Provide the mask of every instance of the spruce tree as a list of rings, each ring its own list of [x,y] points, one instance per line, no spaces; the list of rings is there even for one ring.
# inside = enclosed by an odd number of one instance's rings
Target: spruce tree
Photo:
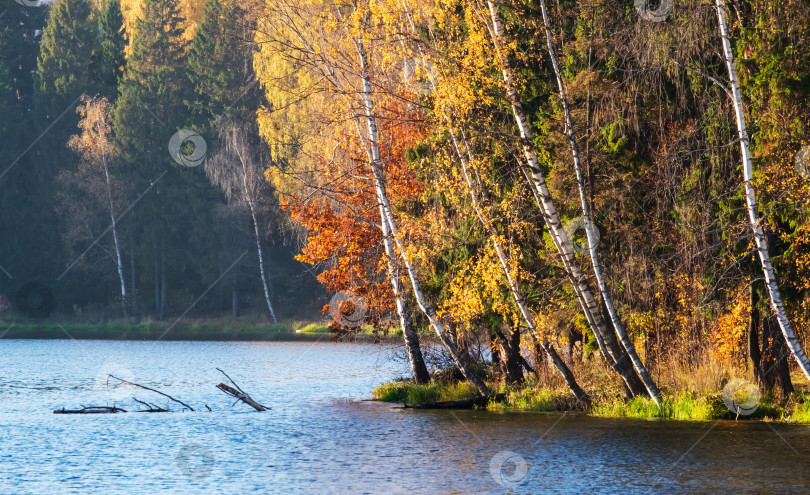
[[[124,53],[126,45],[123,25],[124,19],[121,11],[120,0],[107,0],[98,17],[98,34],[99,40],[93,57],[92,70],[97,93],[112,99],[117,95],[117,86],[121,79],[126,61]]]
[[[189,167],[178,164],[169,153],[169,144],[176,132],[188,126],[187,109],[183,102],[183,93],[188,82],[185,72],[185,46],[181,29],[182,21],[175,3],[158,0],[146,0],[132,40],[132,50],[121,80],[114,113],[114,129],[123,160],[117,175],[129,183],[133,192],[131,202],[139,202],[128,216],[124,230],[131,228],[135,237],[138,279],[145,295],[154,290],[154,306],[157,317],[165,316],[173,292],[194,286],[201,276],[207,278],[198,285],[212,282],[216,275],[200,266],[204,261],[200,254],[207,252],[211,226],[212,188],[205,177],[201,166]],[[184,280],[183,287],[167,286],[171,280]],[[194,254],[189,251],[188,246],[194,246]],[[146,277],[154,274],[151,282]]]
[[[91,17],[90,3],[84,0],[58,0],[50,9],[48,21],[43,32],[39,58],[37,64],[38,72],[36,80],[36,106],[41,125],[46,127],[53,123],[82,92],[90,90],[90,62],[96,37]],[[60,126],[72,133],[78,120],[74,111],[69,111],[65,122],[69,124]]]
[[[252,48],[247,44],[249,40],[244,34],[253,32],[249,27],[243,32],[244,26],[238,20],[244,16],[244,12],[237,6],[225,5],[219,0],[209,0],[206,5],[204,16],[197,29],[188,51],[188,77],[192,85],[185,103],[193,115],[200,118],[201,123],[206,127],[206,134],[213,137],[217,134],[214,128],[216,121],[242,119],[247,108],[256,108],[256,91],[249,91],[249,82],[253,79],[252,64]]]

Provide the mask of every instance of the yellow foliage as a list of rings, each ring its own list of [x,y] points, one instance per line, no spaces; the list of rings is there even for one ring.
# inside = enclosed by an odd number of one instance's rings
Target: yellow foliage
[[[738,291],[739,296],[735,299],[727,309],[717,320],[717,326],[714,333],[715,348],[714,353],[717,360],[724,363],[733,365],[741,362],[744,355],[741,351],[745,348],[746,342],[745,338],[749,320],[750,310],[750,300],[747,290],[742,289]]]

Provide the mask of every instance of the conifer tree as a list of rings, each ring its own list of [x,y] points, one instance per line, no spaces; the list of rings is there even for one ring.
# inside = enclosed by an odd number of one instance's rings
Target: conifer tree
[[[126,41],[124,37],[124,21],[119,0],[107,0],[98,18],[98,32],[99,40],[93,58],[93,74],[97,90],[100,95],[112,98],[117,95],[117,86],[123,74],[125,59],[124,51],[126,46]]]

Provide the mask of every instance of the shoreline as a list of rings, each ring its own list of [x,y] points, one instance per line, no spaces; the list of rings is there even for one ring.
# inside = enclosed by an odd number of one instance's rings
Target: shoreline
[[[400,336],[393,334],[377,336],[365,330],[354,336],[354,340],[343,339],[335,341],[325,325],[313,324],[243,325],[190,322],[175,325],[153,322],[134,324],[100,323],[95,324],[77,323],[30,323],[0,322],[0,340],[74,340],[161,341],[260,342],[304,342],[373,343],[378,340],[385,343],[401,340]]]
[[[568,390],[526,386],[510,387],[496,387],[491,389],[506,395],[503,402],[490,402],[484,407],[475,407],[476,410],[498,413],[548,413],[565,414],[573,412],[592,417],[682,421],[691,422],[698,421],[735,420],[751,422],[774,422],[801,425],[810,425],[810,394],[798,392],[780,404],[768,397],[762,397],[755,410],[747,414],[737,416],[726,406],[720,393],[701,395],[691,392],[677,392],[664,395],[664,405],[660,410],[650,399],[640,396],[629,400],[611,393],[593,393],[590,405],[578,404]],[[455,401],[478,397],[477,389],[467,382],[448,383],[434,382],[419,386],[408,380],[395,380],[376,387],[372,392],[373,400],[395,404],[405,404],[409,407],[418,406],[430,403]]]

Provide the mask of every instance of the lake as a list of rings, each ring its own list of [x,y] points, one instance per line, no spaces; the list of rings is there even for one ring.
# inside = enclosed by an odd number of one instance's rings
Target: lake
[[[408,373],[407,363],[391,360],[391,350],[375,345],[318,343],[82,341],[62,340],[0,340],[0,494],[107,493],[433,493],[807,493],[810,488],[810,426],[724,421],[695,423],[595,418],[577,414],[493,413],[478,411],[415,411],[367,400],[374,385]],[[131,412],[138,409],[133,396],[165,407],[167,400],[146,390],[107,387],[106,373],[162,390],[194,407],[193,413],[171,403],[172,412],[86,415],[54,415],[53,409],[114,404]],[[214,388],[225,379],[215,368],[223,368],[249,395],[273,410],[259,414]]]

